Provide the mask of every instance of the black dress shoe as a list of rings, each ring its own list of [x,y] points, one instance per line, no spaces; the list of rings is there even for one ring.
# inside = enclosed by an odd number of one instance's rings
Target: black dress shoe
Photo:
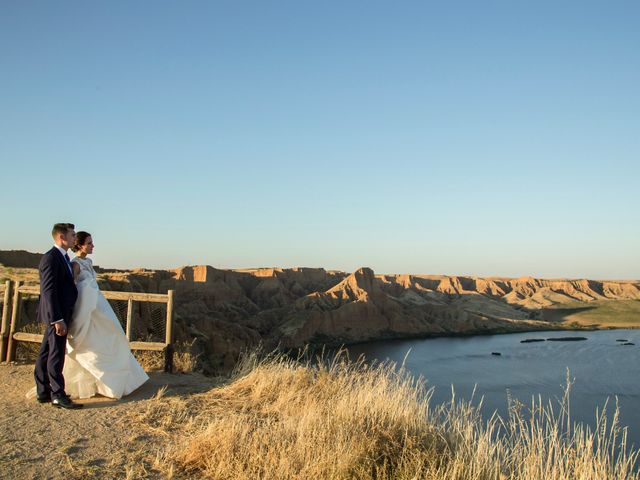
[[[71,409],[78,409],[84,406],[81,404],[75,403],[68,397],[60,397],[58,398],[54,398],[52,401],[53,406],[58,408]]]
[[[37,396],[37,401],[42,404],[45,403],[49,403],[52,401],[50,396]]]

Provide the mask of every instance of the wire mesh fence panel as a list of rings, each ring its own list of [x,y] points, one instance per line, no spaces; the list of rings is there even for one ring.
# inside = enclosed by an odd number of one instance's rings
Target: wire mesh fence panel
[[[165,342],[167,307],[167,303],[141,302],[133,305],[138,306],[133,310],[138,312],[138,318],[132,324],[136,326],[132,332],[136,340],[150,342]]]
[[[24,362],[33,363],[36,361],[41,345],[40,343],[28,342],[17,342],[15,349],[15,360],[19,362]]]
[[[126,331],[127,316],[128,302],[127,300],[117,300],[109,299],[108,302],[110,305],[119,321],[123,331]]]
[[[148,302],[132,301],[130,324],[130,340],[140,342],[165,342],[167,306],[166,303]],[[108,300],[125,333],[127,326],[127,316],[129,305],[127,300],[120,300],[110,299]]]
[[[19,304],[19,314],[17,317],[17,323],[14,331],[19,332],[39,334],[44,334],[45,328],[44,324],[38,320],[37,313],[39,302],[39,296],[37,295],[21,293]]]
[[[44,334],[45,328],[44,324],[38,320],[37,313],[39,302],[39,296],[37,295],[22,293],[18,305],[19,313],[16,317],[16,324],[14,328],[14,332],[34,334]],[[41,343],[27,342],[17,342],[15,349],[15,359],[22,362],[35,362]]]

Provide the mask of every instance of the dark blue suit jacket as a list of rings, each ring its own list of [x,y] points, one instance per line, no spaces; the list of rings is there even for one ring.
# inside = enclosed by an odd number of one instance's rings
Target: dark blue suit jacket
[[[71,322],[73,310],[78,294],[76,286],[72,274],[62,253],[55,247],[43,255],[39,265],[40,287],[40,299],[38,309],[38,318],[48,326],[53,322],[62,319],[68,324]]]

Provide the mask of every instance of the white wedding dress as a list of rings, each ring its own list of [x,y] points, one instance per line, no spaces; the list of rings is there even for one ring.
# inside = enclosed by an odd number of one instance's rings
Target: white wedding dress
[[[89,398],[97,393],[107,397],[118,399],[131,393],[148,380],[148,376],[132,354],[125,334],[112,308],[99,289],[91,259],[76,257],[71,261],[80,266],[80,272],[76,280],[78,291],[78,298],[74,308],[73,319],[69,327],[67,342],[67,352],[63,372],[66,393],[73,398]]]

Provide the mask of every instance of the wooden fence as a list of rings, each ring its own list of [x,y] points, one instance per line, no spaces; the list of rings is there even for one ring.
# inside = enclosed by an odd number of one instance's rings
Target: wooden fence
[[[167,294],[154,294],[131,292],[101,291],[105,298],[109,301],[125,332],[131,349],[164,352],[164,370],[170,373],[173,369],[173,332],[174,290],[169,290]],[[34,318],[37,307],[33,301],[39,297],[40,291],[39,286],[22,285],[15,281],[12,289],[8,281],[5,290],[2,326],[3,344],[6,337],[6,362],[14,361],[16,356],[16,347],[19,342],[41,343],[43,338],[42,330],[43,326]],[[11,322],[5,335],[6,315],[8,319],[8,290],[13,290],[13,299],[11,311]],[[159,313],[159,308],[151,305],[160,304],[165,312]],[[25,308],[25,302],[32,302],[30,310]],[[0,354],[0,359],[5,358],[5,350]]]

